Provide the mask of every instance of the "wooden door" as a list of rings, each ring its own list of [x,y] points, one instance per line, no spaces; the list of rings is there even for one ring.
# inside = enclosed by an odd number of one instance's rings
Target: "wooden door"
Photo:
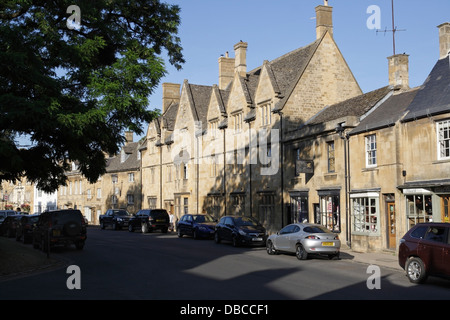
[[[441,216],[441,221],[444,222],[450,222],[449,214],[450,208],[450,196],[444,196],[442,197]]]
[[[396,248],[396,219],[395,202],[387,202],[387,212],[388,218],[387,216],[388,225],[388,229],[387,227],[388,233],[388,247],[393,249]]]

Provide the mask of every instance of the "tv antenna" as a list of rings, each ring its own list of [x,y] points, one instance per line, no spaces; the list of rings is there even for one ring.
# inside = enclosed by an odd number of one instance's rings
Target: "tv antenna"
[[[384,32],[385,34],[388,32],[392,32],[393,44],[393,55],[397,54],[396,53],[395,40],[395,36],[396,32],[401,31],[406,31],[406,29],[397,29],[396,25],[395,27],[394,14],[394,0],[391,0],[392,14],[392,29],[388,31],[386,27],[385,30],[381,30],[383,31],[378,30],[375,32]]]

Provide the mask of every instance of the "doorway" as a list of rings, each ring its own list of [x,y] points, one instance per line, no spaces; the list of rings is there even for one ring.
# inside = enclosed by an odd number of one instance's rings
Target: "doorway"
[[[391,249],[395,249],[396,247],[396,213],[395,202],[391,201],[387,201],[387,218],[386,220],[388,223],[387,229],[388,233],[388,248]]]
[[[441,221],[444,222],[450,222],[449,213],[450,207],[450,196],[442,196],[441,217]]]

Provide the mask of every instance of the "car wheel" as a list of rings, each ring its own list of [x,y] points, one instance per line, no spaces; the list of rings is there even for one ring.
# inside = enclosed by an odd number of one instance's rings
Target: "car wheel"
[[[215,232],[214,239],[217,244],[221,242],[220,236],[219,236],[218,232]]]
[[[141,226],[141,232],[144,233],[148,233],[149,231],[148,225],[145,223],[144,222]]]
[[[134,229],[132,224],[129,224],[128,229],[129,232],[134,232]]]
[[[113,230],[118,230],[118,226],[117,226],[116,222],[113,222],[112,227]]]
[[[266,250],[269,255],[273,255],[277,253],[277,252],[272,242],[272,241],[269,240],[267,243]]]
[[[426,280],[427,276],[424,263],[423,262],[420,258],[416,257],[412,257],[407,261],[406,268],[406,274],[411,283],[422,283]]]
[[[179,238],[183,237],[183,235],[180,228],[178,228],[177,233],[177,234]]]
[[[303,246],[304,245],[298,244],[297,244],[296,248],[296,252],[295,252],[297,259],[302,260],[306,260],[308,255]]]
[[[103,221],[101,221],[100,224],[101,229],[105,229],[105,226]]]
[[[194,229],[193,232],[193,237],[194,239],[198,239],[199,238],[198,234],[198,230]]]
[[[34,249],[38,249],[39,247],[39,245],[35,238],[33,237],[32,241],[32,245]]]

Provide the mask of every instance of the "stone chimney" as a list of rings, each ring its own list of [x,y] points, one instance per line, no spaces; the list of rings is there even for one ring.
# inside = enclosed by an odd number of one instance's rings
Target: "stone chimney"
[[[126,145],[133,142],[133,138],[134,134],[133,131],[125,131],[125,145]]]
[[[323,6],[318,6],[315,8],[316,12],[316,39],[317,39],[321,38],[324,33],[328,30],[332,36],[333,34],[332,13],[332,11],[333,7],[329,6],[328,7],[328,2],[329,1],[325,0]]]
[[[439,39],[440,59],[447,57],[450,51],[450,23],[446,22],[438,26],[439,30]]]
[[[247,76],[246,75],[247,70],[246,59],[246,53],[248,45],[246,42],[244,42],[240,41],[239,43],[235,44],[234,48],[235,54],[235,72],[236,72],[243,77]]]
[[[230,58],[228,52],[226,52],[225,56],[221,56],[218,60],[219,68],[219,89],[225,89],[228,85],[233,79],[234,76],[235,60],[234,58]]]
[[[169,107],[171,103],[178,103],[180,100],[180,89],[181,85],[180,84],[172,83],[163,83],[162,85],[163,91],[162,96],[163,94],[162,101],[163,105],[162,114],[164,114],[167,108],[168,107]]]
[[[409,89],[409,55],[405,54],[397,54],[386,58],[388,59],[389,81],[389,85],[396,87],[402,90],[406,90]]]

